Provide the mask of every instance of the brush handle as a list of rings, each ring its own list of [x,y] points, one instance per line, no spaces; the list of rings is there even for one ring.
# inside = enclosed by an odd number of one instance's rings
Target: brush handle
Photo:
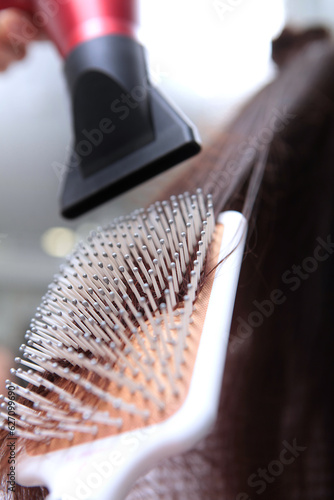
[[[32,16],[32,22],[38,28],[44,29],[50,38],[54,42],[62,56],[66,57],[75,47],[89,40],[103,36],[113,34],[125,35],[131,38],[135,38],[135,29],[137,22],[137,0],[17,0],[0,0],[0,9],[11,8],[17,8],[30,12]]]

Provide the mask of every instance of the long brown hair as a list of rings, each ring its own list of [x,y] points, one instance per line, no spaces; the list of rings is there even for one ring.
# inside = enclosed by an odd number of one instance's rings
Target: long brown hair
[[[302,51],[284,60],[280,74],[245,106],[230,125],[202,155],[189,166],[184,181],[169,187],[170,194],[201,187],[212,194],[216,212],[229,208],[243,209],[249,219],[250,227],[247,251],[241,275],[228,351],[219,418],[215,431],[194,451],[163,463],[152,479],[156,487],[148,488],[149,480],[145,478],[138,483],[139,490],[130,498],[142,498],[140,491],[145,490],[145,498],[188,498],[249,500],[255,498],[317,500],[334,498],[333,472],[333,405],[334,385],[332,364],[334,347],[333,326],[334,266],[333,261],[334,241],[334,47],[326,40],[312,43]],[[44,498],[43,490],[19,488],[14,498]],[[176,481],[169,481],[173,474],[182,479],[184,489],[178,493]],[[165,491],[161,485],[167,482],[169,488]]]

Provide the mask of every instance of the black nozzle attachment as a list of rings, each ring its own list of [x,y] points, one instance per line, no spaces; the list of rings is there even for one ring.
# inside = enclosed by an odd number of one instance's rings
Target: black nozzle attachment
[[[198,137],[191,124],[172,107],[150,83],[148,79],[143,47],[128,37],[117,35],[110,35],[88,41],[75,48],[67,58],[65,71],[71,94],[75,140],[62,188],[61,201],[62,215],[69,218],[76,217],[110,199],[117,196],[195,154],[200,150]]]

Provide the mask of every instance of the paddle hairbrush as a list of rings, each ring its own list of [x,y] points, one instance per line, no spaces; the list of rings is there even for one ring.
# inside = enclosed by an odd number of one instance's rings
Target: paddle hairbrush
[[[237,212],[224,212],[215,224],[211,199],[204,200],[200,190],[194,195],[185,194],[136,212],[92,233],[86,243],[80,243],[49,287],[27,333],[27,343],[22,346],[22,357],[15,360],[22,366],[13,372],[23,383],[8,382],[8,388],[19,398],[15,403],[15,435],[18,456],[16,472],[18,483],[27,486],[46,486],[50,492],[49,500],[72,500],[82,498],[101,500],[123,499],[135,480],[162,458],[186,451],[210,430],[216,418],[227,343],[246,230],[245,218]],[[13,406],[8,397],[2,397],[2,429],[8,429],[9,421],[6,407]]]

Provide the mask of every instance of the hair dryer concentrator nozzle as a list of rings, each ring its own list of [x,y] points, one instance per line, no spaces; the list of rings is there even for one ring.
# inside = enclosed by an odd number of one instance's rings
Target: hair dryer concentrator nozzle
[[[177,111],[172,107],[150,83],[148,79],[143,47],[131,38],[121,35],[108,35],[86,41],[78,46],[67,56],[65,71],[71,94],[75,139],[74,146],[63,183],[61,197],[61,210],[64,217],[73,218],[128,190],[197,153],[200,149],[198,136],[192,125]]]

